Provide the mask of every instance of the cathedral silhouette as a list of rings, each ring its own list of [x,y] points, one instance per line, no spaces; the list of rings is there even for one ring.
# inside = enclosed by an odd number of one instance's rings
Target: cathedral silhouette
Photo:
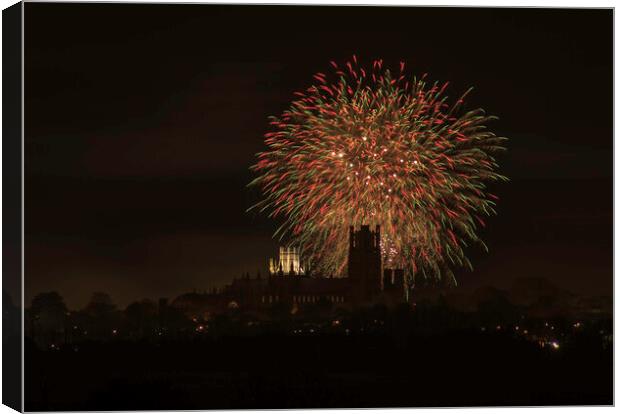
[[[298,249],[290,246],[280,248],[278,259],[269,259],[269,274],[264,278],[259,272],[254,278],[247,273],[242,277],[233,279],[231,283],[220,290],[216,289],[202,293],[194,292],[179,296],[173,302],[173,306],[183,309],[191,317],[202,317],[231,308],[236,308],[246,311],[259,311],[277,306],[295,313],[316,305],[329,305],[346,309],[375,304],[395,305],[407,301],[404,273],[403,269],[382,268],[380,244],[380,226],[376,226],[374,231],[367,225],[363,225],[358,230],[351,225],[349,232],[348,272],[346,277],[336,277],[329,275],[312,274],[308,266],[304,266]]]

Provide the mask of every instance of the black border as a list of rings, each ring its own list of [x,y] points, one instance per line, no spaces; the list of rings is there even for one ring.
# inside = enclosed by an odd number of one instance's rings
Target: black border
[[[22,228],[23,211],[22,184],[23,161],[22,142],[22,32],[22,1],[2,10],[2,55],[3,59],[2,72],[2,108],[3,190],[4,199],[2,212],[4,227],[2,238],[3,247],[2,286],[3,323],[2,342],[3,361],[2,368],[3,383],[2,390],[2,403],[15,410],[22,411],[22,351],[23,347],[22,324],[22,275],[23,271],[22,252],[23,241]]]

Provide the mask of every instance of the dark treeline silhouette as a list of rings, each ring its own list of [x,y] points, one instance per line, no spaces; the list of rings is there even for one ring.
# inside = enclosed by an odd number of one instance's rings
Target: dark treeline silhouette
[[[26,410],[96,410],[357,407],[600,404],[612,404],[612,338],[611,315],[597,309],[576,319],[575,313],[544,313],[538,297],[515,305],[515,298],[493,288],[475,292],[475,307],[465,311],[457,299],[445,293],[417,297],[415,302],[389,307],[377,305],[344,310],[322,301],[294,314],[282,304],[275,304],[266,315],[257,315],[234,306],[221,313],[198,318],[183,313],[165,301],[140,300],[120,310],[106,293],[94,293],[85,308],[70,312],[57,292],[37,294],[26,314]],[[558,303],[547,295],[547,302]]]
[[[163,303],[158,304],[148,298],[131,303],[123,310],[117,308],[109,294],[102,292],[94,292],[84,309],[69,311],[62,297],[56,292],[43,292],[33,298],[31,305],[25,312],[25,334],[37,347],[54,349],[62,345],[96,341],[107,341],[120,339],[135,340],[158,336],[166,332],[181,332],[193,329],[193,323],[180,310],[168,307]]]

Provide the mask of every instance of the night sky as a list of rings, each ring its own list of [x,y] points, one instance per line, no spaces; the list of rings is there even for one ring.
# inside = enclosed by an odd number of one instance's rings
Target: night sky
[[[365,61],[380,57],[393,67],[405,59],[410,73],[428,73],[431,80],[450,81],[449,95],[454,96],[474,85],[466,108],[482,107],[501,118],[491,126],[498,135],[510,137],[508,153],[500,157],[501,171],[512,180],[493,189],[501,197],[497,217],[490,218],[483,236],[491,252],[470,251],[475,272],[459,271],[457,277],[465,290],[491,284],[506,289],[516,277],[541,276],[577,293],[612,295],[612,145],[612,10],[485,9],[271,6],[154,5],[26,3],[25,8],[25,250],[26,305],[37,292],[58,290],[71,308],[84,306],[93,291],[107,291],[120,307],[140,298],[172,297],[191,290],[221,286],[243,272],[265,271],[267,258],[276,254],[277,243],[270,238],[277,223],[244,211],[258,199],[258,193],[245,187],[252,177],[248,169],[263,146],[262,135],[268,131],[268,117],[285,111],[294,91],[308,88],[315,72],[328,70],[330,59],[343,62],[354,53]]]

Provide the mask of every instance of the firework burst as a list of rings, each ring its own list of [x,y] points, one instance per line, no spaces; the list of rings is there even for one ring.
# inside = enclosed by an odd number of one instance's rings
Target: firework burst
[[[487,192],[485,183],[507,179],[496,172],[498,166],[492,154],[503,149],[504,140],[486,129],[486,124],[493,118],[480,109],[462,113],[461,108],[467,92],[451,105],[444,94],[447,84],[427,83],[424,77],[406,77],[402,61],[398,73],[385,69],[382,60],[375,60],[369,68],[361,67],[355,56],[342,67],[332,61],[330,75],[319,73],[314,75],[315,83],[303,92],[295,92],[296,98],[282,116],[270,119],[273,130],[264,136],[268,150],[258,154],[258,162],[251,168],[260,174],[251,184],[261,188],[265,198],[253,207],[285,220],[275,235],[300,246],[306,256],[314,259],[317,269],[330,274],[343,274],[346,264],[348,241],[346,237],[348,225],[379,224],[382,230],[381,244],[384,266],[404,268],[410,276],[454,277],[451,268],[471,265],[463,249],[470,243],[482,243],[476,232],[484,223],[483,217],[494,214],[494,195]]]

